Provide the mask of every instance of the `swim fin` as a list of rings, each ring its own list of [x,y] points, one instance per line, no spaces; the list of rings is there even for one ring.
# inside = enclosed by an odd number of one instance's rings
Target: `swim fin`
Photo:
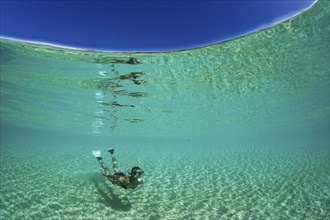
[[[101,153],[101,151],[99,150],[93,150],[92,152],[96,159],[101,160],[102,160]]]

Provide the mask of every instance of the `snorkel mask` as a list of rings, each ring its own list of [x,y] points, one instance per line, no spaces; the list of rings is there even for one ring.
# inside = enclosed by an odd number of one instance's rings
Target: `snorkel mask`
[[[142,180],[142,176],[144,172],[138,167],[133,167],[131,172],[130,174],[132,177],[137,178],[138,181],[141,181]]]

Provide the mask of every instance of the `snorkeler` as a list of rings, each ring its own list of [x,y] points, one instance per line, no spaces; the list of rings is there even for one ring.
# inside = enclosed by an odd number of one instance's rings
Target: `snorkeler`
[[[131,171],[128,176],[124,173],[119,171],[118,164],[115,156],[114,155],[114,148],[113,150],[112,148],[107,151],[111,154],[114,173],[111,173],[109,169],[102,160],[101,153],[100,151],[93,151],[93,154],[99,162],[104,171],[104,172],[101,173],[106,177],[107,177],[109,181],[116,185],[120,186],[125,189],[135,189],[138,185],[143,183],[142,179],[142,175],[144,172],[138,166],[134,166],[131,170]]]

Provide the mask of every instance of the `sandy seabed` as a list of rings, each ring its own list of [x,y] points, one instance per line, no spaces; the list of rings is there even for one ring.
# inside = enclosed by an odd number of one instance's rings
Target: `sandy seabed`
[[[111,184],[100,174],[99,165],[91,153],[92,148],[84,149],[78,147],[62,148],[46,148],[30,146],[23,147],[11,146],[1,146],[1,206],[0,219],[328,219],[330,214],[329,179],[329,153],[325,148],[317,146],[278,146],[274,147],[256,146],[243,146],[228,148],[197,147],[193,148],[175,147],[164,148],[150,147],[138,147],[133,150],[120,149],[116,151],[118,161],[124,172],[133,165],[137,155],[145,172],[144,183],[135,190],[125,190]],[[107,164],[111,165],[110,156],[103,155]],[[101,149],[104,155],[107,149]]]

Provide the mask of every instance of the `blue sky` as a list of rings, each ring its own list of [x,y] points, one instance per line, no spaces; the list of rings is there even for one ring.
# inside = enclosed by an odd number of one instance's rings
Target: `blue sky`
[[[250,0],[214,1],[202,0],[196,1],[174,0],[162,1],[153,0],[145,1],[102,1],[98,0],[90,1],[79,1],[75,0],[67,1],[34,1],[24,0],[17,1],[13,0],[9,1],[1,0],[1,36],[31,41],[36,41],[72,47],[90,49],[114,51],[164,51],[186,49],[203,46],[237,37],[264,27],[271,25],[311,6],[315,2],[311,0],[273,0],[254,1]]]

